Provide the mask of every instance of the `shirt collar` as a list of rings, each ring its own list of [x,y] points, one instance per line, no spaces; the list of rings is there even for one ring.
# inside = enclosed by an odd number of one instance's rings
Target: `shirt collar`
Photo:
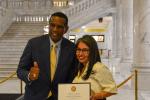
[[[50,37],[49,36],[50,42],[50,48],[53,44],[56,44],[58,48],[60,48],[62,40],[62,37],[61,40],[57,41],[59,42],[54,43]]]

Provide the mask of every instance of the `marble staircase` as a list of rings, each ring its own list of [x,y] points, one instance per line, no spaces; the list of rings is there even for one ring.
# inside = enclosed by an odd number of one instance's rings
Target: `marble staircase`
[[[11,73],[15,72],[20,57],[26,44],[29,39],[36,36],[41,35],[44,33],[43,29],[45,24],[47,24],[46,22],[47,16],[44,17],[40,16],[45,19],[43,20],[45,21],[33,21],[35,20],[29,21],[24,20],[27,19],[34,19],[37,18],[34,14],[34,18],[31,15],[31,18],[29,18],[30,16],[25,16],[18,15],[19,17],[14,18],[10,17],[13,19],[16,19],[7,30],[4,34],[0,36],[0,77],[6,77],[10,75]],[[101,16],[106,15],[113,12],[114,11],[110,8],[114,8],[115,6],[114,0],[82,0],[82,1],[78,3],[74,6],[67,9],[62,9],[62,11],[68,15],[69,19],[69,23],[70,29],[73,29],[87,23],[92,20],[99,18]],[[19,20],[18,22],[16,18],[20,19]],[[89,14],[88,15],[88,16],[85,15]],[[84,20],[81,19],[85,18],[84,19]],[[1,23],[4,24],[6,23]],[[102,11],[103,9],[103,13]]]
[[[14,22],[9,28],[5,34],[3,34],[0,38],[0,78],[8,77],[10,75],[15,72],[21,55],[26,44],[29,39],[36,36],[44,34],[43,27],[48,23],[44,22]]]

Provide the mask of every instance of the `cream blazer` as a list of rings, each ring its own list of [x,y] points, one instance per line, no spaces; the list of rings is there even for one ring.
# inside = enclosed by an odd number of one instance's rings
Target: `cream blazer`
[[[86,74],[87,68],[87,66],[81,75],[79,77],[79,72],[78,75],[74,78],[73,83],[91,83],[91,91],[95,93],[97,93],[103,91],[111,93],[117,93],[117,89],[116,84],[113,78],[112,74],[108,68],[103,64],[99,62],[95,63],[93,68],[92,71],[91,75],[90,76],[87,80],[83,80],[82,77]]]

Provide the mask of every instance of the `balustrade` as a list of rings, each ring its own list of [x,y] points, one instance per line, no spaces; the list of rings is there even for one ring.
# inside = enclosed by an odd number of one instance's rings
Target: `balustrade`
[[[82,0],[81,2],[71,7],[66,10],[65,11],[65,12],[68,16],[72,16],[80,12],[88,9],[95,4],[102,1],[103,0]]]
[[[1,2],[1,6],[4,8],[9,8],[9,10],[7,12],[4,10],[0,10],[0,20],[4,20],[0,22],[1,24],[0,29],[0,33],[3,33],[9,26],[12,21],[16,21],[21,22],[19,21],[31,22],[35,22],[48,21],[49,14],[54,12],[59,10],[57,9],[53,9],[52,6],[52,1],[48,0],[6,0]],[[76,24],[78,23],[74,23],[76,22],[80,19],[84,17],[85,19],[85,21],[90,21],[91,19],[90,20],[86,20],[86,18],[92,17],[93,18],[97,18],[95,13],[93,12],[100,11],[104,11],[105,13],[105,8],[110,8],[114,6],[115,0],[81,0],[81,1],[77,3],[73,6],[68,7],[70,8],[64,9],[59,9],[60,12],[60,10],[63,12],[68,16],[71,24],[69,25],[71,26],[70,29],[78,26],[80,26]],[[79,24],[83,24],[85,22],[81,22],[81,20]],[[10,13],[10,7],[13,10],[11,10],[12,12]],[[89,16],[85,17],[87,13],[88,15]],[[14,11],[16,15],[15,17],[14,15]],[[73,19],[75,20],[70,20]],[[100,15],[99,13],[98,15]]]
[[[39,9],[43,8],[43,9],[47,8],[51,8],[52,6],[52,1],[50,0],[6,0],[4,1],[3,1],[1,5],[2,5],[2,7],[10,9],[19,9],[17,8],[22,9]]]
[[[47,22],[49,20],[49,16],[47,15],[43,16],[45,15],[40,15],[42,16],[38,15],[37,16],[35,15],[23,15],[19,16],[20,15],[16,16],[14,20],[18,22]]]

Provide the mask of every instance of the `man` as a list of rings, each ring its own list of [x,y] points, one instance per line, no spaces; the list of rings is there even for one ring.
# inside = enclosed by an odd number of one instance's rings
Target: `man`
[[[58,83],[67,83],[72,81],[74,77],[74,73],[76,68],[75,47],[75,45],[71,42],[62,36],[67,32],[68,28],[68,19],[66,15],[60,12],[55,12],[57,13],[52,14],[50,19],[49,20],[49,34],[34,38],[28,41],[28,42],[20,59],[20,60],[17,71],[17,76],[26,83],[25,89],[24,100],[57,100],[58,90]],[[57,45],[56,48],[56,57],[53,55],[52,59],[51,57],[51,53],[53,44]],[[53,67],[52,62],[53,58],[57,58],[55,62],[57,64]],[[52,71],[54,67],[55,70],[52,73]]]

